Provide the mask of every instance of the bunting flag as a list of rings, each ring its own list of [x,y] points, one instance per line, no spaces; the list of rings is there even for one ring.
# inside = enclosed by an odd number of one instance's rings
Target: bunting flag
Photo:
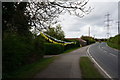
[[[42,32],[39,34],[42,36],[47,40],[52,43],[56,44],[60,44],[66,46],[64,45],[72,44],[76,44],[76,42],[67,42],[60,40],[57,39],[53,37],[49,36],[49,35]]]

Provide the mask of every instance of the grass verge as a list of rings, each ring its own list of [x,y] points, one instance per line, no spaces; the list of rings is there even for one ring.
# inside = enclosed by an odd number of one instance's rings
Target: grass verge
[[[120,45],[118,44],[113,43],[109,42],[107,42],[108,46],[116,49],[120,50]]]
[[[22,67],[16,71],[10,74],[7,74],[2,77],[5,78],[32,78],[33,77],[38,73],[45,69],[48,65],[54,61],[57,57],[48,57],[50,58],[45,58],[38,60],[38,61],[31,64],[28,64]],[[77,48],[70,49],[65,51],[64,53],[67,53],[77,49],[81,47],[79,47]]]
[[[91,61],[88,57],[81,57],[80,60],[80,66],[82,73],[82,78],[97,78],[95,79],[100,78],[104,78],[100,73],[98,70]]]
[[[13,73],[12,75],[8,76],[8,78],[31,78],[37,74],[39,72],[46,68],[49,64],[53,62],[53,60],[57,57],[51,57],[49,58],[44,58],[34,63],[26,65],[21,68]]]

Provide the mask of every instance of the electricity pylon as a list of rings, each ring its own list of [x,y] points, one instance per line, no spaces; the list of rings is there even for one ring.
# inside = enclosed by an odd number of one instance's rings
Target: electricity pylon
[[[113,20],[110,20],[110,14],[108,13],[105,15],[107,19],[106,19],[105,23],[106,22],[107,31],[106,35],[107,33],[107,38],[111,37],[110,36],[110,25],[111,27],[110,22]]]

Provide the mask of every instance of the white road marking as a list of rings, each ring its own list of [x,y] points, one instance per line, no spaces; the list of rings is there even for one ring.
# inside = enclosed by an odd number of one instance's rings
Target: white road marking
[[[117,57],[117,56],[111,53],[108,53],[111,55],[115,57]]]
[[[116,51],[120,51],[116,49],[109,46],[108,45],[106,42],[106,46],[111,48]]]
[[[92,46],[89,46],[87,50],[87,52],[90,57],[95,63],[106,75],[106,76],[112,80],[113,80],[111,76],[99,65],[89,52],[89,48]]]
[[[108,51],[101,49],[104,47],[100,48],[100,44],[99,46],[99,49],[103,50],[106,54],[107,52]],[[111,55],[115,57],[117,57],[117,56],[111,53],[108,53]]]

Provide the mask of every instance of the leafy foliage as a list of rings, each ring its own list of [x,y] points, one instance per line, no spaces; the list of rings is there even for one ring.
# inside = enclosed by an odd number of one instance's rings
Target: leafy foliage
[[[65,41],[71,42],[75,42],[77,44],[69,44],[65,46],[65,50],[69,50],[68,49],[80,47],[80,43],[79,40],[73,39],[68,40],[70,39],[66,39]]]
[[[95,39],[92,37],[87,36],[83,36],[80,38],[86,41],[87,41],[87,45],[94,43],[95,43]]]
[[[3,35],[7,30],[7,32],[12,33],[18,33],[20,35],[25,35],[30,34],[29,28],[30,30],[30,25],[28,24],[29,22],[29,15],[27,15],[25,14],[26,8],[27,3],[25,2],[21,3],[15,2],[16,3],[12,2],[6,2],[8,3],[4,2],[2,4],[2,11],[3,9],[2,13],[3,11],[2,16],[3,20],[2,18],[3,28]]]
[[[32,48],[29,43],[26,43],[25,38],[26,37],[22,37],[15,35],[9,35],[3,39],[3,72],[9,72],[13,70],[18,69],[21,65],[25,64],[26,58],[29,54],[32,49]]]
[[[47,29],[48,30],[44,32],[47,34],[48,34],[53,37],[60,40],[63,40],[65,36],[64,34],[64,30],[63,32],[62,28],[60,24],[55,27],[50,27]]]
[[[110,37],[110,40],[109,38],[107,42],[109,46],[120,50],[120,34],[113,37]]]
[[[80,14],[75,11],[81,10],[79,11],[83,11],[79,13],[84,13],[89,11],[85,10],[85,6],[87,3],[87,1],[85,1],[77,3],[71,2],[72,3],[68,2],[70,4],[66,5],[66,1],[60,2],[51,2],[47,0],[43,1],[41,0],[41,2],[3,2],[2,5],[2,17],[3,41],[3,50],[2,48],[3,54],[3,77],[5,77],[5,75],[11,73],[22,66],[35,61],[39,58],[43,58],[42,57],[44,54],[44,43],[41,37],[39,37],[33,36],[33,35],[30,31],[31,28],[33,28],[33,30],[36,34],[38,30],[39,31],[42,31],[43,29],[47,29],[50,24],[55,24],[57,20],[56,19],[62,11],[63,12],[68,11],[69,13],[73,12],[75,15],[79,15]],[[54,50],[55,54],[56,54],[60,53],[64,51],[64,47],[62,45],[50,44],[46,44],[47,46],[45,50],[49,53],[48,49],[49,50],[52,51],[51,54]],[[56,38],[61,39],[65,38],[64,37],[64,32],[62,31],[60,26],[57,26],[55,30],[56,32],[60,32],[56,35]]]
[[[57,19],[61,13],[65,13],[67,12],[73,15],[75,15],[81,18],[85,16],[83,15],[89,14],[91,12],[92,8],[90,7],[86,7],[87,4],[89,0],[75,1],[77,2],[70,0],[61,0],[63,1],[59,0],[52,1],[48,0],[39,0],[41,1],[37,2],[32,1],[27,4],[27,14],[30,15],[30,23],[32,27],[33,25],[33,33],[37,33],[35,34],[40,33],[38,32],[48,28],[50,25],[55,24],[59,21]]]
[[[3,60],[3,76],[4,78],[6,74],[10,74],[21,67],[21,66],[32,63],[43,57],[44,53],[44,48],[43,44],[44,45],[42,40],[40,39],[42,38],[37,39],[39,38],[33,39],[28,39],[27,37],[16,35],[18,34],[4,34],[3,42],[3,46],[2,51],[3,51],[2,55],[3,59],[2,62]]]
[[[51,55],[55,54],[53,55],[58,54],[59,54],[63,52],[64,50],[64,46],[63,46],[59,44],[47,43],[45,45],[45,54],[49,55],[47,54]]]

